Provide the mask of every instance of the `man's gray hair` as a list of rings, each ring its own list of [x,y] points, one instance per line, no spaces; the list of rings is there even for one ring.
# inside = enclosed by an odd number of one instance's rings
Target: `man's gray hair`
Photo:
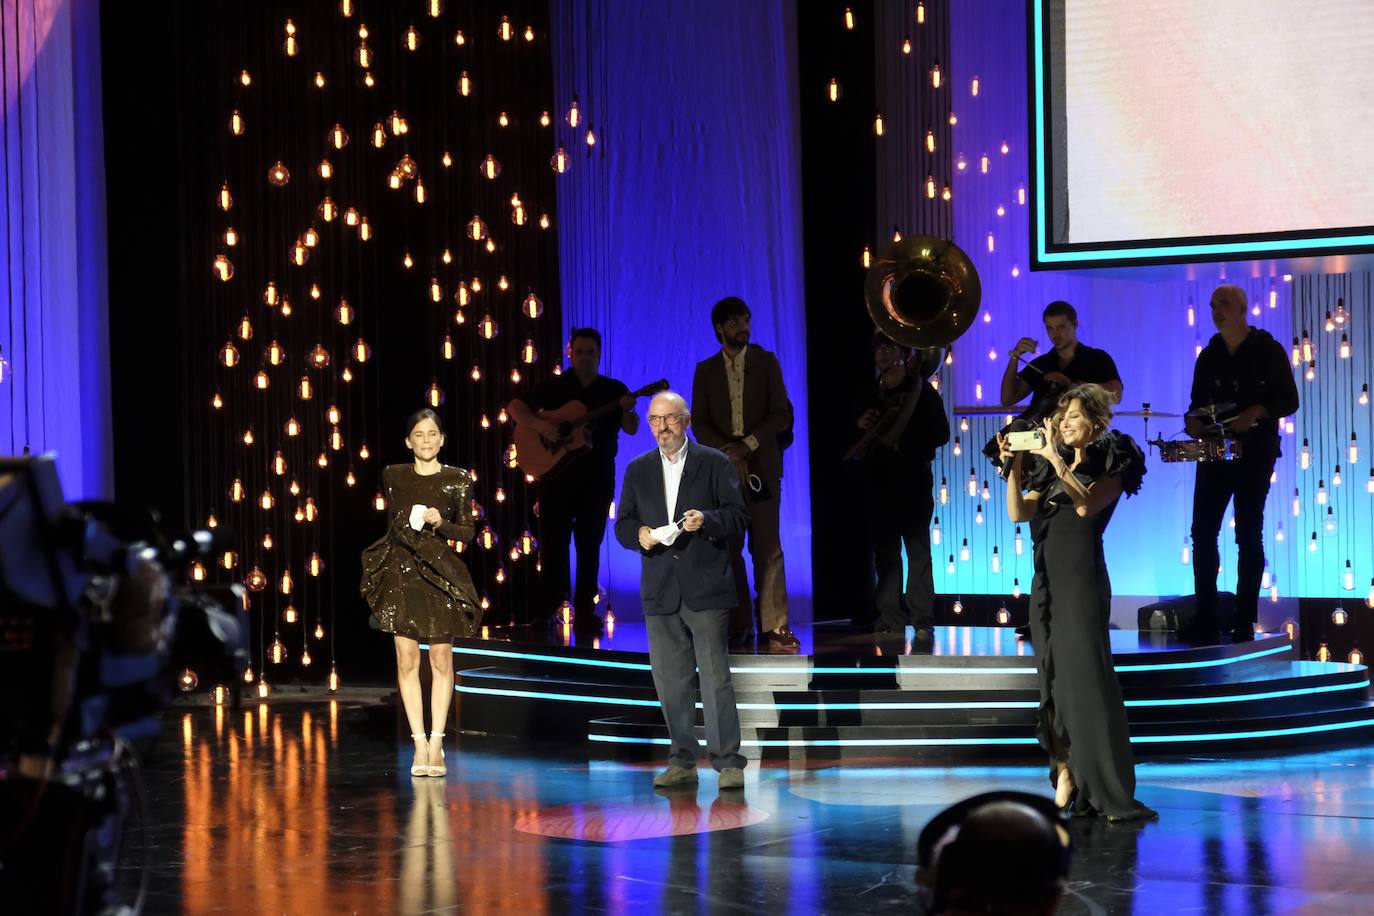
[[[1238,304],[1243,311],[1248,303],[1248,297],[1246,293],[1241,287],[1231,284],[1226,284],[1218,287],[1214,291],[1212,295],[1214,299],[1219,298],[1223,300]]]

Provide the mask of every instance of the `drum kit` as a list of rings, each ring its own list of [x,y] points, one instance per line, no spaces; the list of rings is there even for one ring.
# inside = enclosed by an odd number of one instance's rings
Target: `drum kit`
[[[1237,460],[1241,455],[1241,442],[1229,437],[1222,418],[1235,413],[1236,405],[1232,403],[1206,404],[1184,414],[1154,410],[1149,403],[1143,403],[1141,409],[1115,412],[1114,417],[1141,417],[1144,421],[1144,440],[1147,445],[1158,450],[1162,461],[1166,463],[1192,462],[1203,463]],[[1178,419],[1184,417],[1204,420],[1212,435],[1202,438],[1165,439],[1161,436],[1149,440],[1149,424],[1151,419]],[[954,407],[954,416],[1013,415],[1024,408],[1017,405],[965,405]]]

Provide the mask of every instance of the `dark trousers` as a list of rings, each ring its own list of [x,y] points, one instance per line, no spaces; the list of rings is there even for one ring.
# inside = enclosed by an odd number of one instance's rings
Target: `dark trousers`
[[[717,770],[731,767],[744,768],[746,759],[740,754],[741,739],[739,719],[729,665],[727,638],[730,609],[692,610],[684,607],[672,614],[645,614],[653,679],[671,741],[670,759],[672,764],[686,768],[694,767],[700,754],[696,731],[696,700],[699,678],[708,753],[712,766]]]
[[[905,468],[906,477],[866,476],[864,487],[866,528],[876,574],[873,616],[877,622],[891,630],[901,631],[908,623],[918,629],[931,627],[933,618],[934,587],[929,528],[933,509],[933,482],[929,465]],[[903,587],[901,551],[904,545],[908,563],[906,580]]]
[[[536,622],[546,620],[553,616],[563,601],[571,599],[576,618],[582,621],[593,617],[598,584],[600,550],[609,518],[609,509],[614,493],[614,475],[597,468],[582,468],[575,464],[568,472],[544,484],[539,497],[541,541],[540,545],[542,597],[536,613]],[[576,543],[577,559],[575,591],[573,587],[569,547],[570,540]]]
[[[1255,456],[1229,462],[1198,463],[1196,474],[1192,520],[1193,566],[1197,613],[1192,628],[1209,633],[1217,629],[1217,572],[1220,561],[1218,538],[1227,505],[1234,498],[1235,537],[1238,555],[1234,632],[1248,633],[1257,620],[1258,597],[1264,568],[1264,555],[1262,538],[1264,509],[1276,456]]]
[[[749,503],[750,519],[746,530],[748,549],[752,563],[755,589],[758,595],[758,631],[763,632],[777,630],[788,624],[788,598],[783,553],[780,537],[780,505],[782,480],[767,480],[764,485],[770,498]],[[749,590],[742,544],[732,560],[738,603],[731,615],[730,628],[732,633],[748,633],[754,630],[754,605]]]

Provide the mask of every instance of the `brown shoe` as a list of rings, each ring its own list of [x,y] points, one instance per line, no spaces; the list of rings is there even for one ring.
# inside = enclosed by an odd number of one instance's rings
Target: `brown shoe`
[[[765,631],[760,634],[760,648],[770,652],[785,653],[793,654],[799,652],[801,646],[799,638],[785,624],[779,631]]]

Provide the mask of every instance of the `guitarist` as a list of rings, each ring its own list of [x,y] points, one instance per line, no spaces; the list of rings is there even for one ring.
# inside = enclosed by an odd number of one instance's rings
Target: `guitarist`
[[[539,505],[543,593],[535,610],[535,625],[553,626],[557,609],[572,595],[575,631],[580,636],[593,637],[601,633],[604,624],[593,608],[598,585],[600,547],[604,537],[615,486],[615,461],[620,431],[633,435],[641,426],[634,399],[624,382],[599,374],[602,335],[593,328],[573,328],[569,340],[570,369],[541,382],[526,398],[513,399],[506,409],[513,419],[552,440],[559,437],[558,424],[539,417],[538,410],[554,410],[578,400],[590,411],[618,401],[620,408],[588,423],[586,431],[591,448],[574,456],[557,476],[541,482]],[[577,557],[576,590],[572,588],[569,552],[569,539],[575,540]]]

